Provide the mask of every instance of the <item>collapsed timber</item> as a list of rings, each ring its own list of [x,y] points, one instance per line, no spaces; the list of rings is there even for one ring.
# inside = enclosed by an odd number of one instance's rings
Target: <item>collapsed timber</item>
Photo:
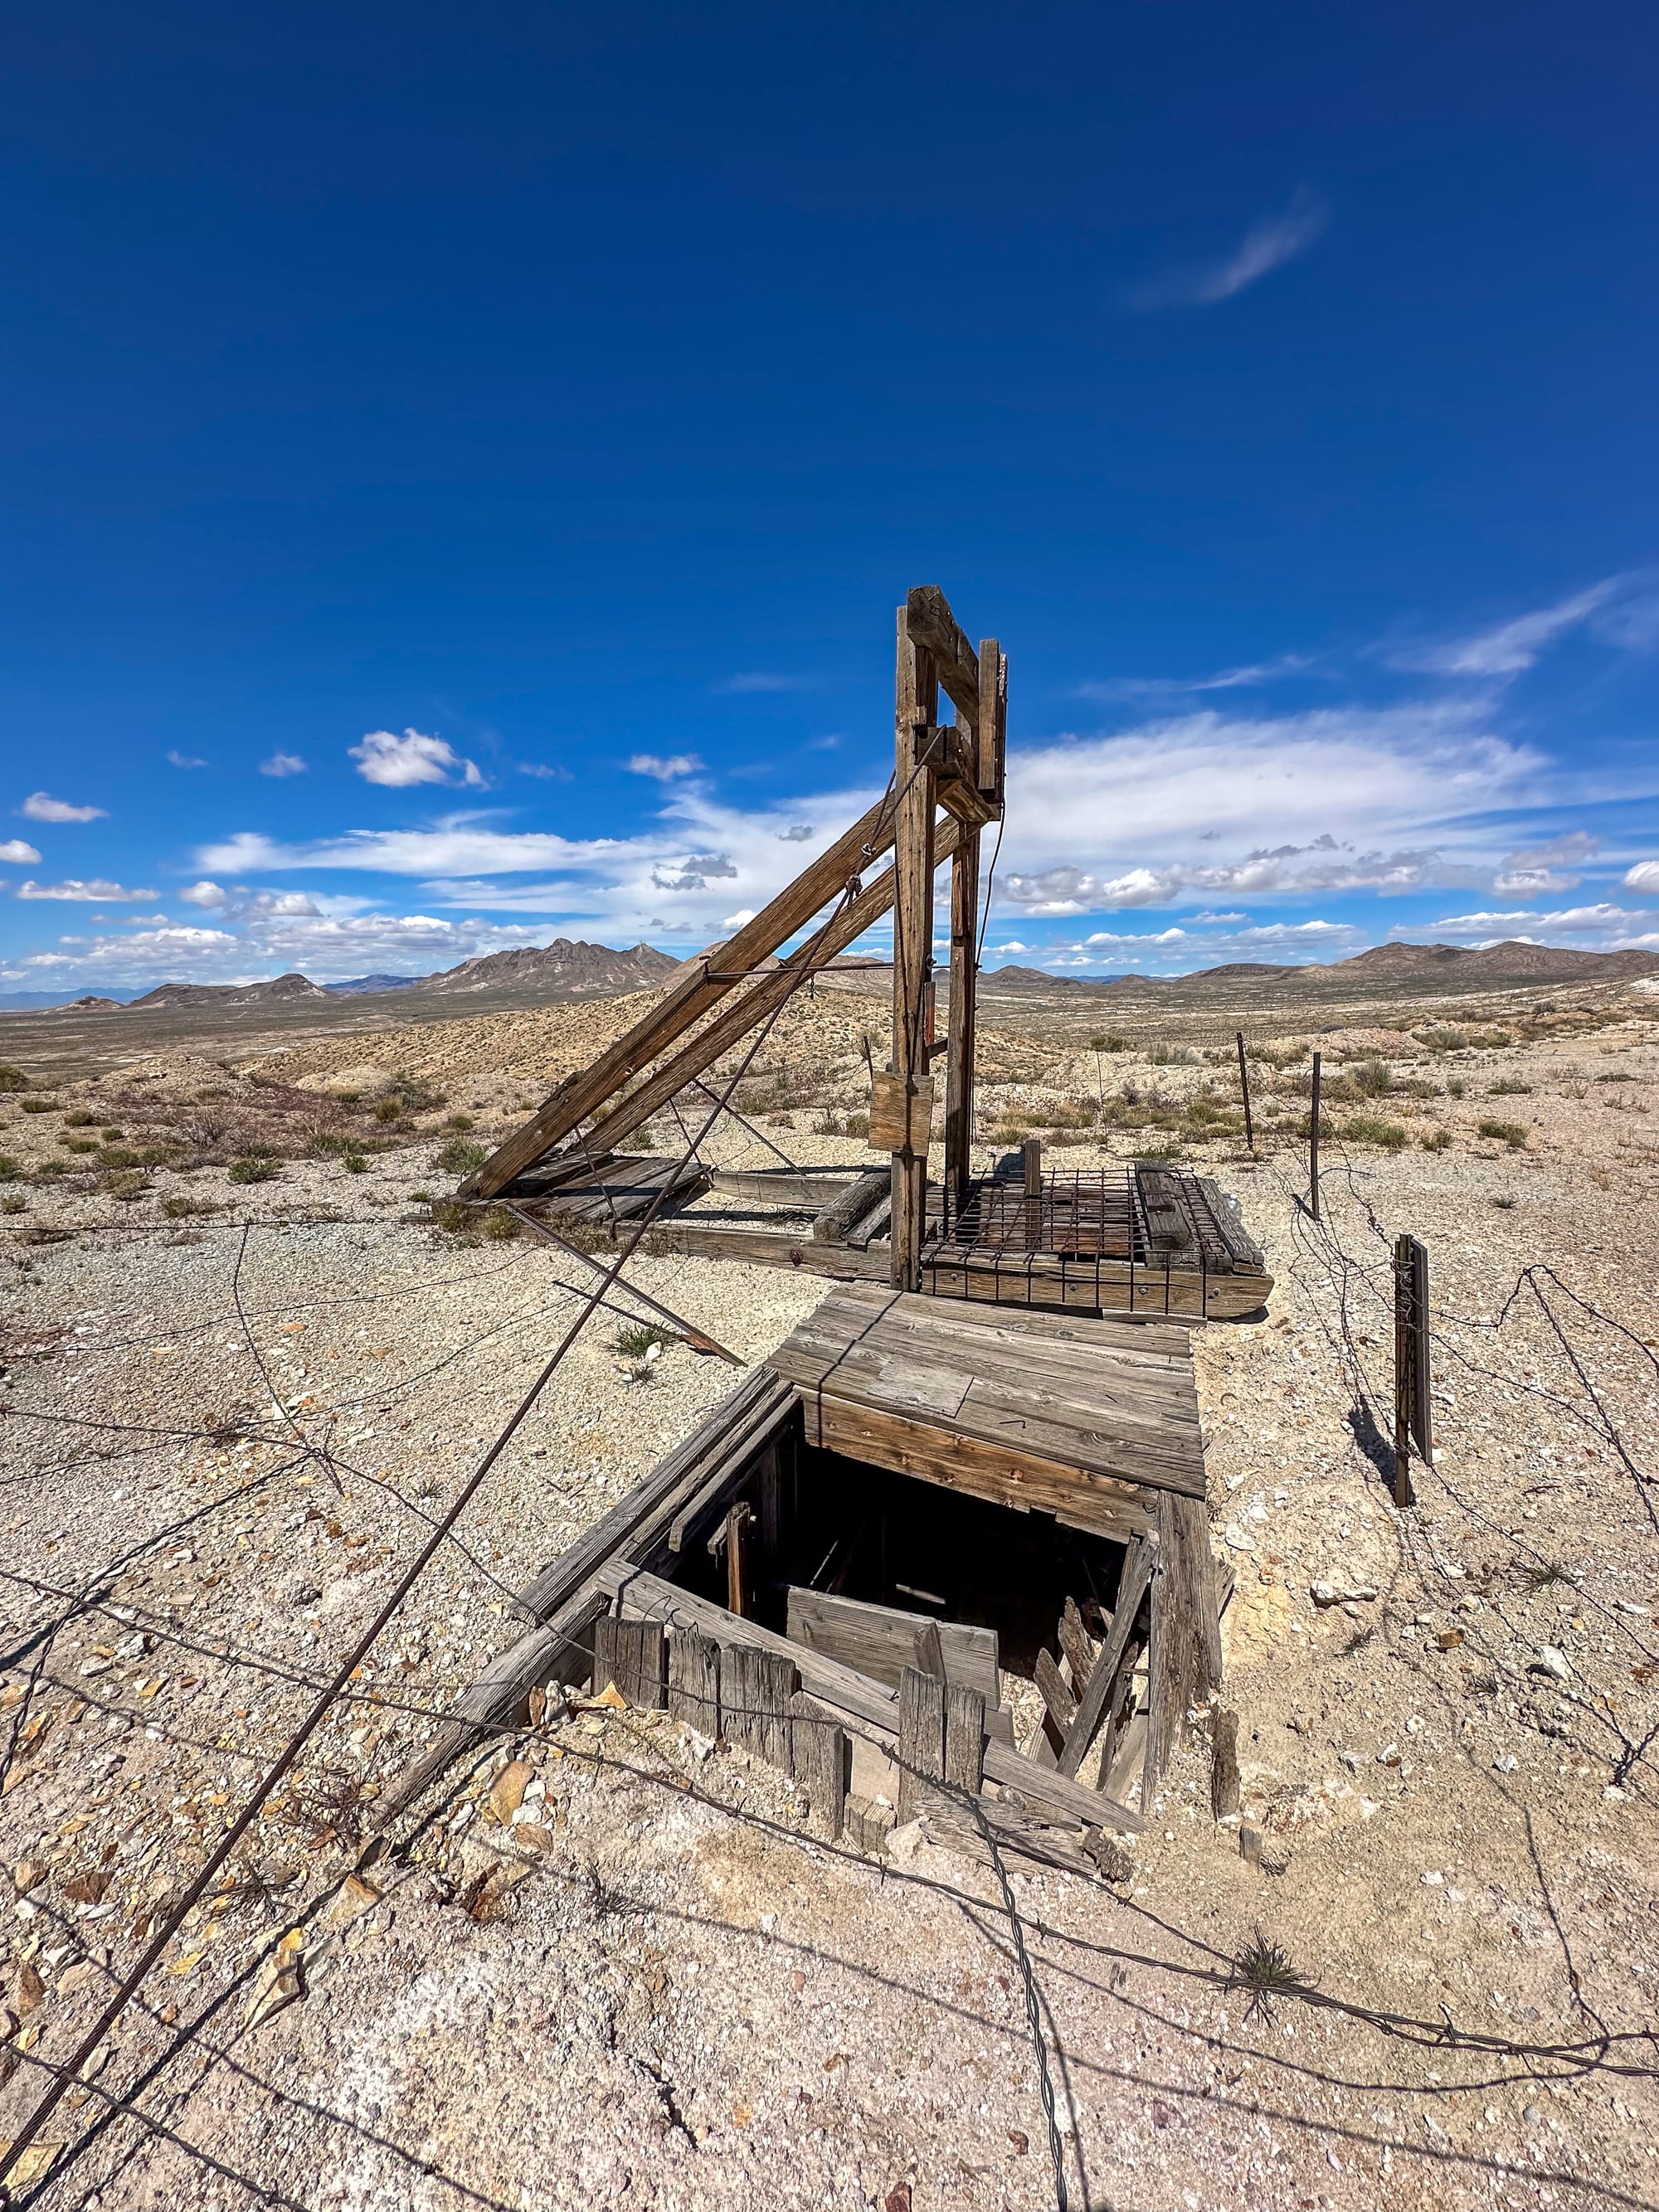
[[[997,1846],[1078,1869],[1102,1831],[1138,1831],[1152,1791],[1191,1710],[1206,1705],[1220,1678],[1218,1606],[1203,1497],[1203,1460],[1185,1329],[998,1310],[965,1316],[916,1296],[858,1285],[836,1292],[598,1523],[520,1594],[526,1630],[460,1700],[433,1745],[381,1801],[381,1820],[403,1810],[484,1733],[514,1727],[572,1686],[605,1689],[734,1741],[795,1776],[818,1834],[878,1850],[892,1825],[919,1818],[938,1842],[972,1850]],[[1022,1748],[1003,1683],[1036,1693]]]

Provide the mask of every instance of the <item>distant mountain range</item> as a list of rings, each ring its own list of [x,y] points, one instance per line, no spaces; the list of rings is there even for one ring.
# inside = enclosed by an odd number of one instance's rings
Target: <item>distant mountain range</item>
[[[377,974],[324,985],[295,972],[247,984],[167,983],[144,992],[115,987],[70,1001],[48,992],[0,994],[0,1012],[110,1012],[215,1006],[294,1006],[383,993],[415,994],[422,1001],[505,990],[552,1001],[617,996],[661,984],[684,963],[642,943],[623,951],[560,939],[544,947],[524,947],[468,960],[421,978]],[[1291,964],[1232,963],[1180,975],[1076,976],[1015,964],[987,972],[981,988],[991,994],[1190,990],[1282,983],[1313,992],[1352,987],[1499,988],[1541,984],[1634,980],[1659,974],[1659,955],[1638,950],[1601,953],[1510,941],[1480,949],[1392,942],[1336,963]],[[890,963],[862,956],[844,956],[830,964],[848,988],[879,989],[878,975]]]
[[[1534,983],[1632,980],[1659,974],[1659,954],[1633,950],[1602,953],[1509,940],[1478,950],[1440,945],[1388,944],[1332,963],[1285,964],[1234,963],[1173,976],[1124,974],[1108,977],[1071,977],[1018,964],[987,972],[981,988],[991,992],[1117,991],[1156,988],[1178,990],[1254,983],[1291,982],[1312,990],[1323,987],[1392,985],[1408,989],[1435,983],[1465,989],[1518,988]]]
[[[654,986],[678,970],[681,963],[643,943],[624,951],[560,939],[544,947],[525,947],[469,959],[449,969],[419,977],[373,975],[331,984],[318,984],[298,972],[242,984],[167,983],[142,993],[112,987],[106,994],[87,994],[71,1001],[51,993],[20,993],[0,997],[0,1011],[125,1011],[207,1006],[225,1007],[288,1005],[387,992],[417,992],[424,998],[510,989],[556,1000],[613,996]]]

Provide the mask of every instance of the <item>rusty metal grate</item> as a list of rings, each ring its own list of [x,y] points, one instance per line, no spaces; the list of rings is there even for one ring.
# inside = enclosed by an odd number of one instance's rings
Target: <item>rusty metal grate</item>
[[[1033,1253],[1085,1261],[1112,1260],[1146,1266],[1150,1255],[1145,1219],[1133,1170],[1096,1169],[1042,1175],[1041,1194],[1027,1196],[1021,1180],[1004,1175],[975,1180],[959,1202],[947,1189],[937,1228],[929,1230],[930,1258],[999,1256]]]

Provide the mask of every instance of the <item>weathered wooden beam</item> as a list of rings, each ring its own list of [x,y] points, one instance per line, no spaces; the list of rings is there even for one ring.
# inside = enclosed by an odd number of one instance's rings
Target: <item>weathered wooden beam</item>
[[[720,1647],[714,1638],[692,1627],[678,1628],[670,1638],[668,1650],[667,1710],[671,1717],[684,1722],[708,1738],[718,1738],[720,1733]]]
[[[945,1104],[945,1184],[953,1200],[960,1203],[971,1177],[971,1147],[973,1139],[978,948],[980,839],[976,832],[964,836],[952,858],[951,887],[951,1006]]]
[[[857,1179],[857,1170],[851,1167],[831,1170],[801,1170],[770,1169],[741,1170],[710,1170],[709,1181],[713,1191],[724,1195],[750,1199],[802,1210],[817,1211],[836,1201]]]
[[[1142,1805],[1150,1809],[1152,1785],[1164,1771],[1183,1727],[1188,1711],[1205,1705],[1221,1680],[1220,1639],[1206,1514],[1201,1500],[1169,1497],[1160,1498],[1158,1515],[1159,1567],[1152,1591],[1148,1693],[1148,1723]]]
[[[1048,1716],[1058,1729],[1060,1743],[1075,1715],[1078,1698],[1064,1680],[1054,1658],[1046,1650],[1039,1650],[1035,1663],[1034,1681],[1042,1698]]]
[[[894,898],[895,876],[890,866],[833,916],[821,933],[762,975],[738,1001],[698,1030],[675,1055],[653,1070],[595,1122],[582,1140],[583,1152],[610,1150],[700,1077],[772,1013],[798,988],[803,973],[816,975],[890,910]],[[940,860],[955,852],[961,825],[948,818],[936,829],[936,847]],[[636,1064],[642,1066],[655,1054],[646,1054]]]
[[[1155,1556],[1154,1545],[1143,1537],[1131,1547],[1121,1570],[1112,1628],[1080,1693],[1078,1707],[1060,1757],[1060,1772],[1069,1777],[1076,1776],[1105,1714],[1108,1699],[1143,1599],[1152,1579]]]
[[[937,683],[933,656],[910,635],[908,610],[901,607],[896,618],[893,954],[894,957],[892,1074],[907,1096],[927,1083],[929,1055],[927,1020],[932,959],[935,781],[925,736],[936,714]],[[921,1249],[926,1235],[927,1143],[907,1114],[902,1142],[892,1147],[890,1280],[901,1291],[920,1287]]]
[[[884,796],[730,939],[690,963],[660,1002],[588,1066],[562,1081],[529,1121],[506,1140],[461,1187],[462,1196],[480,1198],[495,1195],[616,1093],[629,1079],[663,1052],[741,979],[771,955],[892,845],[894,813]]]
[[[850,1743],[841,1724],[805,1693],[797,1691],[789,1700],[790,1771],[807,1798],[809,1832],[825,1842],[838,1842],[842,1832],[846,1798],[850,1778]]]
[[[978,684],[981,711],[976,721],[977,749],[977,781],[981,790],[1000,814],[1004,802],[1007,693],[1007,664],[996,639],[981,640],[978,654]]]
[[[844,1243],[853,1228],[885,1199],[890,1206],[890,1172],[874,1169],[863,1172],[851,1185],[845,1185],[813,1221],[811,1233],[815,1241],[835,1243]]]
[[[932,656],[939,683],[963,717],[977,731],[981,718],[979,657],[957,624],[944,593],[936,586],[918,586],[909,590],[904,611],[911,640]]]
[[[945,1779],[946,1735],[946,1686],[943,1674],[935,1675],[915,1666],[903,1669],[899,1684],[897,1816],[900,1826],[915,1818],[927,1801],[926,1784]]]
[[[802,1686],[816,1700],[856,1722],[871,1739],[890,1752],[897,1741],[898,1695],[886,1686],[805,1647],[798,1646],[751,1622],[738,1622],[714,1602],[615,1559],[595,1570],[592,1590],[599,1606],[617,1601],[624,1613],[662,1619],[674,1628],[691,1624],[720,1640],[724,1654],[738,1644],[772,1650],[798,1663]],[[1025,1809],[1054,1817],[1065,1825],[1104,1825],[1125,1832],[1138,1832],[1146,1824],[1137,1814],[1056,1771],[1041,1770],[1014,1748],[991,1739],[985,1748],[985,1773],[1006,1791],[1016,1790]]]

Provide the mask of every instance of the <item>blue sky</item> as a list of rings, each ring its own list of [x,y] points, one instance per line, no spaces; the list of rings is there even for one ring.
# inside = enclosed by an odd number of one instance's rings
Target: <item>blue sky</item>
[[[409,972],[562,933],[689,951],[757,906],[884,784],[891,760],[891,610],[911,583],[939,583],[972,636],[997,632],[1011,659],[1010,795],[988,956],[1090,973],[1338,957],[1390,937],[1659,946],[1659,432],[1652,404],[1659,151],[1649,106],[1659,30],[1637,6],[1210,4],[660,8],[70,5],[15,25],[0,98],[3,632],[0,643],[0,989]]]

